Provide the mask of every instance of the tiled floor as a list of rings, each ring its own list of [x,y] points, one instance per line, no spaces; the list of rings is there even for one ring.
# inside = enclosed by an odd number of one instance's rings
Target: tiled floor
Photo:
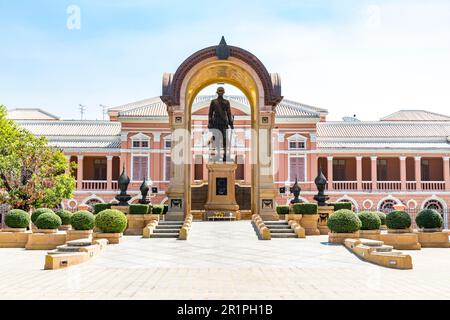
[[[279,239],[268,241],[258,241],[250,221],[234,222],[193,222],[189,241],[181,241],[174,239],[143,239],[139,237],[126,237],[122,244],[108,247],[99,257],[85,264],[64,270],[54,271],[42,271],[45,252],[33,252],[16,249],[0,249],[0,291],[3,299],[47,299],[242,299],[368,299],[372,298],[389,299],[450,299],[450,249],[428,249],[407,252],[413,256],[414,270],[402,271],[383,268],[361,261],[343,247],[326,245],[327,237],[323,236],[304,239]]]

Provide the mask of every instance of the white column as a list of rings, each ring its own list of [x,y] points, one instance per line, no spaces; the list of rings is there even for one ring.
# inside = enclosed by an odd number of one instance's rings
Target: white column
[[[450,166],[449,168],[450,161],[450,157],[449,157],[445,156],[447,157],[443,157],[443,170],[445,185],[445,191],[449,191],[450,189]]]
[[[417,191],[421,191],[422,190],[421,181],[421,158],[420,156],[416,156],[415,159],[415,171],[416,189]]]
[[[406,176],[406,158],[405,156],[401,156],[399,157],[400,161],[400,176],[401,186],[401,190],[404,191],[406,190],[406,181],[407,177]]]
[[[371,159],[371,172],[372,186],[372,190],[375,191],[377,190],[377,183],[378,179],[377,174],[377,156],[372,156]]]
[[[328,156],[327,159],[327,174],[328,186],[328,190],[333,190],[333,156]]]
[[[356,174],[357,186],[357,190],[360,191],[363,189],[362,182],[363,177],[362,176],[362,156],[357,156],[356,159]]]
[[[110,191],[112,190],[112,179],[113,161],[113,156],[107,156],[107,190]]]
[[[82,155],[78,155],[77,160],[77,188],[78,190],[82,190],[83,174],[83,164],[84,156]]]

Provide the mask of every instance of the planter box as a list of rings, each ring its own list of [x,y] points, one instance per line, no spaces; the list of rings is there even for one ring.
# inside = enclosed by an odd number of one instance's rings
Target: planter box
[[[391,234],[398,234],[411,233],[414,231],[410,228],[406,229],[387,229],[388,233]]]
[[[417,233],[419,242],[423,248],[450,248],[449,236],[447,232],[433,232],[421,231]]]
[[[305,230],[306,235],[320,235],[320,232],[318,228],[318,222],[319,216],[318,214],[312,215],[308,215],[304,214],[303,216],[302,214],[302,219],[300,220],[300,224]]]
[[[288,221],[295,221],[299,224],[302,219],[303,215],[301,214],[297,214],[289,213],[291,214],[286,214],[285,216],[285,220]],[[280,214],[280,218],[281,220],[281,216]]]
[[[346,239],[358,239],[359,237],[359,231],[352,233],[338,233],[330,232],[328,235],[329,239],[328,241],[329,243],[340,244],[344,244]]]
[[[0,233],[0,248],[25,248],[27,241],[28,243],[28,238],[31,233],[31,231],[27,231],[26,229],[2,229]]]
[[[359,233],[359,237],[364,239],[379,240],[381,232],[381,230],[360,230]]]
[[[54,234],[58,233],[58,229],[33,229],[33,233],[48,234]]]
[[[128,214],[127,217],[128,223],[127,228],[124,233],[126,235],[143,235],[143,230],[151,221],[155,220],[159,221],[160,219],[159,215],[147,214],[137,215],[139,214],[134,214],[132,215]]]
[[[68,230],[67,233],[67,241],[79,240],[84,239],[92,239],[93,231],[94,230]]]
[[[44,232],[37,233],[37,230],[29,235],[28,241],[25,247],[28,250],[52,250],[57,248],[57,247],[66,243],[66,236],[67,238],[66,232],[57,232],[59,231],[49,233],[49,230],[39,230]]]
[[[390,232],[386,234],[380,234],[379,240],[384,242],[386,245],[390,245],[399,250],[420,250],[421,246],[418,240],[418,235],[415,233],[403,233],[405,232],[397,233],[392,233]]]
[[[63,231],[71,230],[72,228],[72,226],[70,225],[62,225],[62,226],[58,228],[58,230]]]
[[[381,225],[380,228],[380,230],[388,230],[387,226],[385,225]]]
[[[108,244],[119,244],[121,241],[123,234],[121,233],[94,233],[94,239],[106,239],[108,240]]]

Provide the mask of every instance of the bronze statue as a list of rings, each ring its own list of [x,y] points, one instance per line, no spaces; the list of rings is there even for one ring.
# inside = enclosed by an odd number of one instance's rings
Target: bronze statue
[[[209,129],[218,130],[222,135],[222,146],[224,150],[223,162],[227,162],[227,131],[229,128],[234,129],[234,120],[231,111],[230,102],[224,98],[225,90],[222,86],[217,89],[218,98],[211,101],[209,112],[209,118],[208,127]],[[220,157],[220,141],[215,141],[216,149],[216,157]]]

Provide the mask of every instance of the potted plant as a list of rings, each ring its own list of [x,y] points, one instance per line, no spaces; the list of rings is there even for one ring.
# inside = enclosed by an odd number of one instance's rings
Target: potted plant
[[[302,215],[300,222],[300,224],[305,230],[306,235],[320,235],[320,232],[318,228],[318,222],[319,218],[318,209],[318,205],[309,203],[297,203],[299,204],[294,204],[293,208],[294,214],[298,215]]]
[[[419,244],[420,243],[422,247],[426,247],[445,248],[450,247],[448,233],[443,231],[443,218],[436,210],[428,209],[420,211],[415,220],[417,225],[420,229],[418,233]]]
[[[152,209],[152,213],[155,215],[158,215],[161,220],[163,218],[162,214],[163,216],[164,206],[162,205],[154,205]]]
[[[386,216],[386,223],[388,230],[388,234],[380,234],[380,240],[384,242],[387,245],[392,245],[395,249],[404,250],[420,250],[421,246],[418,240],[418,236],[416,233],[412,233],[411,226],[412,221],[408,213],[401,211],[393,211]]]
[[[344,244],[345,239],[352,238],[359,238],[359,231],[362,225],[362,224],[357,215],[353,211],[346,209],[342,209],[333,213],[328,219],[327,225],[331,232],[329,234],[329,242],[332,243]]]
[[[358,218],[360,219],[361,223],[361,228],[359,232],[360,239],[361,238],[363,238],[375,240],[379,240],[379,236],[381,232],[380,228],[381,224],[381,220],[379,216],[376,212],[370,212],[366,211],[358,214]]]
[[[127,226],[127,218],[125,214],[120,211],[112,209],[108,209],[101,212],[95,216],[95,225],[101,232],[95,234],[95,238],[106,238],[110,244],[116,244],[120,243],[123,233]]]
[[[31,221],[35,229],[36,227],[35,223],[37,219],[38,219],[41,214],[46,213],[54,213],[54,211],[50,209],[46,208],[39,208],[34,211],[31,216]]]
[[[71,220],[72,230],[67,230],[67,241],[77,240],[82,239],[91,239],[92,237],[94,227],[95,217],[91,212],[87,211],[78,211],[72,215]]]
[[[128,225],[126,231],[125,229],[125,234],[130,235],[143,235],[143,230],[147,224],[151,222],[151,215],[147,214],[149,210],[149,205],[145,204],[133,204],[129,206],[129,214],[127,215]]]
[[[281,219],[290,220],[290,214],[289,216],[290,207],[286,205],[280,205],[276,207],[276,211],[278,215],[279,215]]]
[[[8,212],[5,216],[5,223],[8,228],[0,230],[0,248],[24,248],[28,240],[28,237],[30,233],[27,229],[30,224],[30,215],[26,212],[22,210],[17,209],[13,209]]]
[[[58,232],[58,229],[62,224],[61,218],[53,212],[45,212],[41,213],[35,222],[37,229],[34,229],[32,234],[29,235],[28,241],[25,247],[28,250],[50,250],[55,249],[59,246],[65,244],[66,240],[66,232]]]
[[[59,227],[59,230],[70,230],[71,228],[71,220],[72,212],[65,210],[59,210],[55,212],[61,219],[62,223],[61,227]]]

